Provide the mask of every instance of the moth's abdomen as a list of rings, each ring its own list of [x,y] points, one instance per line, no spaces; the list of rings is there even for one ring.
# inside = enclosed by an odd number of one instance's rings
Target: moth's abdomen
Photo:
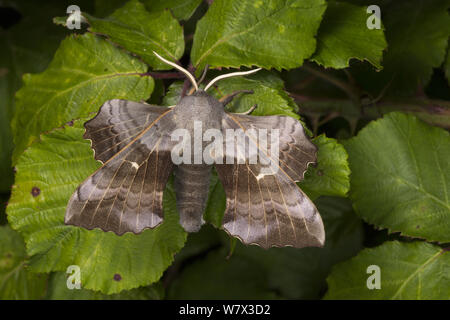
[[[208,196],[211,170],[211,166],[203,164],[197,165],[191,165],[183,164],[176,167],[174,173],[175,174],[174,185],[176,196],[177,207],[180,217],[180,223],[187,232],[197,232],[204,222],[203,217],[203,213],[205,209]]]

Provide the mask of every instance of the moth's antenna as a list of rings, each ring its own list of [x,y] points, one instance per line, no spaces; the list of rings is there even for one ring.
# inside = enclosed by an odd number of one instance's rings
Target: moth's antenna
[[[167,60],[166,59],[162,57],[154,51],[152,52],[161,60],[167,64],[172,66],[186,75],[189,79],[195,88],[196,92],[198,90],[198,86],[196,81],[192,74],[187,70],[178,65],[177,64]]]
[[[261,70],[263,68],[258,68],[256,69],[248,71],[238,72],[237,72],[221,75],[217,77],[210,81],[206,87],[205,87],[204,91],[206,91],[216,82],[222,79],[236,76],[240,76],[252,74],[257,72]]]

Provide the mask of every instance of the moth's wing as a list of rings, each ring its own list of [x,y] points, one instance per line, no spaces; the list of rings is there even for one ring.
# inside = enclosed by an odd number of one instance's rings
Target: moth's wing
[[[223,223],[223,227],[230,235],[238,237],[246,244],[256,244],[265,248],[287,246],[291,246],[299,248],[309,246],[324,246],[325,234],[322,220],[314,204],[295,183],[302,179],[309,163],[315,163],[317,149],[306,136],[303,128],[299,122],[289,117],[281,116],[264,116],[259,117],[233,114],[226,114],[222,122],[223,129],[244,130],[245,143],[238,155],[242,158],[239,164],[237,148],[235,151],[233,164],[227,164],[226,157],[231,155],[225,151],[223,164],[214,164],[226,192],[227,202]],[[279,157],[270,152],[273,131],[270,129],[279,129]],[[267,129],[267,147],[260,146],[254,132],[248,129]],[[257,162],[250,160],[249,149],[252,144],[259,152],[259,157]],[[225,144],[234,143],[238,145],[243,142],[235,136],[229,137],[225,131]]]
[[[266,129],[268,134],[267,143],[267,149],[271,148],[271,134],[273,129],[279,129],[279,160],[280,168],[293,180],[297,182],[302,180],[309,164],[316,164],[317,156],[317,148],[309,139],[306,135],[303,127],[300,122],[291,117],[285,116],[256,116],[233,114],[227,114],[224,120],[225,126],[231,126],[234,128],[239,128],[247,132],[248,135],[257,140],[258,136],[253,135],[249,130],[254,129],[264,134],[265,131],[260,131]]]
[[[85,123],[86,132],[85,130],[84,138],[92,141],[92,147],[95,152],[95,158],[103,163],[109,159],[130,143],[138,135],[161,115],[169,110],[168,108],[159,106],[151,105],[125,100],[114,99],[104,103],[95,117]]]
[[[132,110],[136,103],[117,103],[113,102],[107,108],[103,107],[96,119],[104,119],[93,126],[93,120],[86,126],[88,135],[92,140],[92,145],[96,152],[97,156],[110,154],[106,150],[117,150],[116,154],[106,157],[101,156],[97,158],[105,161],[102,167],[85,180],[77,189],[71,197],[66,210],[65,223],[90,229],[99,228],[105,231],[112,231],[119,235],[128,232],[139,233],[148,228],[153,228],[162,222],[163,216],[162,201],[164,189],[173,167],[170,154],[173,143],[170,138],[170,134],[175,128],[170,109],[161,110],[139,104],[137,110]],[[109,143],[103,143],[105,136],[95,135],[98,128],[104,128],[105,132],[109,132]],[[144,126],[139,133],[135,133],[131,123]],[[129,143],[122,143],[125,139]]]

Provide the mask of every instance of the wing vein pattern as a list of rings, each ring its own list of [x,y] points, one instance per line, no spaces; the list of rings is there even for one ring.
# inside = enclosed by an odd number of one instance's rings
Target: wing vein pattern
[[[284,116],[262,116],[258,117],[246,115],[226,114],[222,122],[222,130],[226,146],[234,144],[234,149],[231,153],[227,146],[223,148],[227,150],[223,156],[223,164],[214,164],[226,192],[227,200],[226,209],[223,221],[223,228],[231,235],[237,237],[247,244],[255,244],[264,248],[290,246],[298,247],[313,246],[323,246],[325,239],[324,227],[320,216],[314,204],[295,183],[302,180],[309,164],[315,163],[316,159],[317,148],[307,137],[301,124],[293,118]],[[258,162],[251,161],[252,150],[257,150]],[[266,134],[265,142],[261,143],[261,135],[256,132],[262,132]],[[233,129],[236,133],[232,135],[227,135],[227,129]],[[278,146],[278,152],[271,152],[274,145]],[[233,164],[225,161],[230,158],[234,159]]]
[[[170,152],[173,146],[170,137],[170,133],[175,127],[171,109],[124,100],[109,100],[103,105],[97,115],[85,124],[86,131],[84,137],[91,140],[96,159],[101,161],[103,165],[80,185],[70,199],[66,210],[65,223],[83,227],[88,229],[99,228],[105,231],[112,231],[119,235],[129,232],[139,233],[148,228],[154,228],[163,221],[162,199],[165,186],[173,168]]]

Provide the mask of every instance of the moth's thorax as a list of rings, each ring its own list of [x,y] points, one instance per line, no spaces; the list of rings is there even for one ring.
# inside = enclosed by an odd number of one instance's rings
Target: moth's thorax
[[[174,119],[178,128],[192,129],[194,126],[194,122],[201,122],[202,124],[203,130],[214,128],[220,129],[222,119],[224,111],[224,107],[222,103],[202,90],[200,90],[191,95],[183,97],[175,107],[173,111]]]

